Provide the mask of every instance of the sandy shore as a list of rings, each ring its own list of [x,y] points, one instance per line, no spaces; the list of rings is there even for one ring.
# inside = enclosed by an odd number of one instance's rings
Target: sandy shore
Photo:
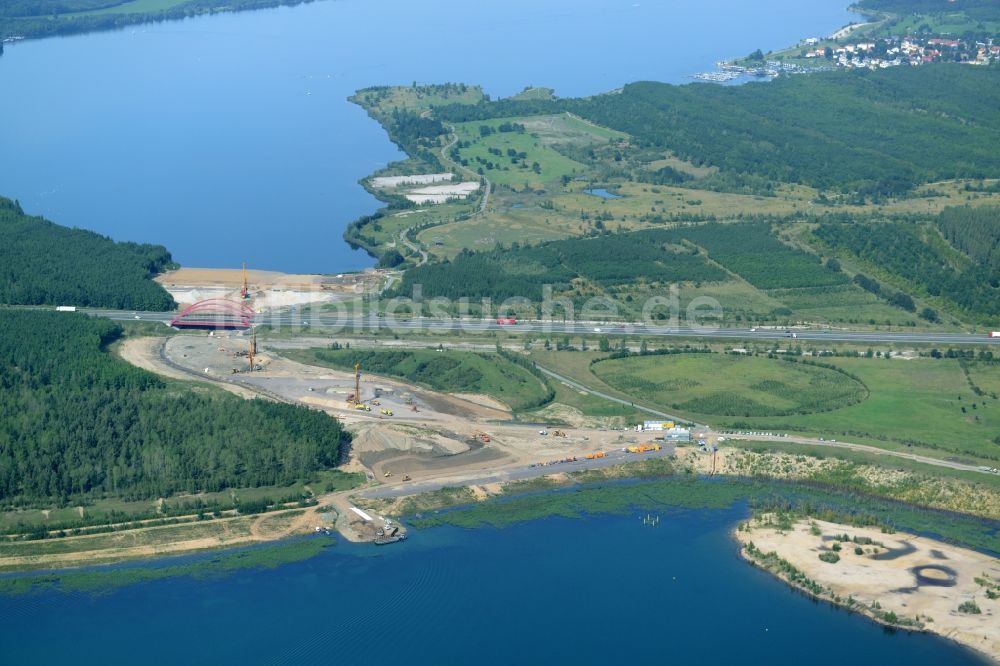
[[[989,596],[1000,597],[1000,560],[974,551],[906,533],[885,534],[875,528],[860,528],[815,520],[799,520],[789,529],[778,529],[766,517],[742,525],[734,533],[745,557],[789,582],[788,570],[776,564],[775,556],[805,575],[815,586],[803,582],[791,583],[811,594],[851,608],[881,622],[892,624],[892,613],[902,623],[914,623],[910,628],[931,632],[953,640],[1000,661],[1000,600]],[[841,559],[832,563],[819,559],[822,554],[831,558],[835,553]],[[977,608],[979,613],[959,611],[964,603],[966,610]]]

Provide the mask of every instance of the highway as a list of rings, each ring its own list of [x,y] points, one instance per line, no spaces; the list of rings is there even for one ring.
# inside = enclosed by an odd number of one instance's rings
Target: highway
[[[258,315],[256,323],[276,327],[299,327],[306,324],[311,328],[338,331],[384,330],[445,335],[451,333],[475,334],[496,331],[550,335],[579,335],[583,334],[617,336],[626,335],[671,338],[697,338],[738,342],[763,341],[776,341],[788,344],[834,342],[865,344],[961,345],[1000,346],[1000,338],[990,339],[986,333],[854,331],[794,328],[795,339],[783,329],[701,328],[687,326],[669,327],[635,324],[544,321],[521,321],[515,325],[497,324],[494,320],[421,318],[403,319],[373,316],[351,316],[310,312],[302,315],[290,310]],[[88,314],[120,320],[170,321],[175,313],[104,310],[80,310]]]

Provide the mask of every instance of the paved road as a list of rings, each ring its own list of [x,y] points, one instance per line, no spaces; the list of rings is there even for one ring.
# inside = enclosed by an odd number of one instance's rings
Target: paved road
[[[468,168],[454,161],[450,156],[448,152],[451,148],[458,140],[458,135],[455,127],[450,125],[447,127],[453,136],[452,140],[447,144],[441,148],[440,154],[444,162],[459,170],[466,172],[471,178],[476,179],[482,178],[485,183],[484,192],[477,210],[475,214],[481,214],[485,211],[488,204],[492,189],[492,183],[484,174],[482,176]]]
[[[357,496],[369,499],[380,499],[400,497],[436,491],[442,488],[526,480],[557,473],[564,473],[595,469],[599,469],[650,458],[670,458],[674,452],[674,445],[664,445],[662,450],[639,454],[632,454],[616,449],[607,452],[607,457],[590,460],[582,458],[574,462],[531,466],[527,465],[496,472],[488,471],[474,472],[460,476],[452,474],[448,477],[426,481],[382,486],[357,493]]]
[[[304,317],[286,312],[277,312],[272,315],[258,315],[258,322],[276,326],[299,326],[305,323],[315,329],[420,331],[442,334],[450,332],[478,333],[503,330],[511,332],[556,335],[598,334],[611,336],[636,335],[648,337],[718,339],[736,342],[779,341],[792,345],[801,343],[844,342],[864,344],[907,344],[1000,346],[1000,338],[989,339],[986,334],[861,331],[848,331],[828,329],[796,329],[794,340],[781,329],[753,330],[742,328],[702,329],[685,326],[666,327],[637,324],[610,324],[602,323],[522,321],[515,326],[498,324],[493,320],[467,319],[435,319],[431,318],[399,319],[370,316],[348,316],[312,312]],[[89,314],[120,320],[138,319],[169,322],[174,313],[103,310],[85,310]]]
[[[670,421],[685,422],[690,422],[685,418],[670,414],[651,408],[639,405],[633,402],[615,397],[584,385],[576,381],[561,375],[536,363],[535,367],[545,374],[576,389],[606,400],[637,409],[665,419]],[[701,424],[695,424],[697,428]]]
[[[399,241],[412,251],[421,254],[421,259],[415,266],[421,266],[429,261],[427,252],[407,239],[406,235],[409,229],[403,229],[399,235]]]
[[[792,436],[744,435],[739,434],[731,435],[722,434],[725,438],[746,441],[773,441],[858,451],[881,456],[906,459],[930,465],[964,471],[984,473],[993,473],[978,466],[905,452],[884,449],[873,446],[853,443],[827,440],[823,441],[816,439]]]

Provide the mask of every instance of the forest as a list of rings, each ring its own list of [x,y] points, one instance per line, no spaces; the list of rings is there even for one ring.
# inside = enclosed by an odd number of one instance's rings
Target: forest
[[[683,228],[669,232],[705,249],[711,258],[759,289],[826,287],[841,285],[850,281],[843,273],[823,266],[818,257],[783,243],[774,236],[769,221],[755,221],[739,225],[711,224]]]
[[[140,2],[136,11],[125,11],[130,0],[4,0],[0,5],[0,41],[12,37],[35,38],[73,34],[92,31],[116,29],[132,24],[179,19],[222,11],[236,11],[301,4],[314,0],[179,0],[175,3],[167,3],[163,9],[144,10]],[[117,11],[101,11],[113,8]]]
[[[738,224],[713,223],[670,229],[655,229],[554,241],[535,246],[515,246],[480,252],[464,251],[451,260],[409,269],[392,296],[408,296],[419,283],[426,298],[436,297],[504,300],[519,297],[537,302],[542,300],[543,285],[550,284],[556,294],[578,278],[603,287],[624,285],[716,282],[731,279],[727,273],[707,261],[702,251],[713,261],[760,289],[793,288],[833,288],[850,283],[847,276],[824,265],[818,257],[785,244],[774,236],[769,220],[759,220]]]
[[[642,146],[672,151],[679,158],[734,174],[752,174],[780,182],[799,183],[853,193],[860,191],[871,197],[903,195],[915,184],[953,178],[1000,177],[1000,153],[993,149],[1000,141],[1000,68],[946,64],[872,72],[856,71],[781,77],[767,85],[721,86],[710,84],[675,85],[649,82],[628,83],[620,92],[581,99],[551,100],[502,100],[471,105],[446,105],[433,108],[436,117],[448,123],[569,111],[602,125],[630,134]]]
[[[1000,5],[994,0],[861,0],[857,3],[860,9],[888,12],[901,15],[914,14],[929,14],[963,12],[971,18],[980,21],[1000,19]]]
[[[644,283],[707,282],[727,279],[726,273],[711,265],[694,249],[673,244],[678,239],[669,230],[648,230],[631,233],[607,234],[594,238],[577,238],[550,242],[535,246],[515,246],[482,252],[463,251],[451,261],[420,266],[409,270],[393,295],[404,296],[412,293],[414,285],[420,284],[426,297],[436,297],[504,300],[510,298],[526,298],[534,302],[542,301],[544,285],[552,285],[557,292],[567,287],[572,280],[582,279],[604,286]]]
[[[975,208],[964,206],[945,208],[937,219],[937,225],[942,234],[948,242],[981,266],[1000,276],[1000,207],[987,207]]]
[[[162,287],[150,279],[158,273],[175,266],[168,251],[163,246],[131,243],[118,243],[93,232],[59,226],[42,218],[25,215],[17,202],[0,197],[0,232],[5,240],[0,245],[0,303],[15,305],[70,305],[128,310],[170,311],[176,307],[174,300]]]
[[[227,488],[288,484],[309,478],[314,471],[337,465],[341,447],[350,439],[338,421],[321,412],[287,404],[243,399],[217,390],[169,384],[149,372],[133,367],[107,351],[107,346],[119,338],[122,329],[110,321],[76,314],[0,309],[0,501],[21,504],[53,500],[60,502],[92,493],[131,499],[157,498],[181,491],[217,491]]]
[[[976,320],[986,322],[1000,322],[1000,272],[986,264],[975,263],[971,260],[959,261],[949,255],[947,248],[933,226],[898,220],[884,222],[822,223],[815,231],[816,236],[831,246],[851,253],[879,269],[898,276],[928,295],[942,299]],[[989,213],[973,213],[971,209],[955,209],[941,213],[939,222],[946,237],[957,222],[960,227],[965,219],[983,222],[978,228],[971,224],[968,232],[953,232],[960,245],[981,237],[981,229],[988,229]],[[905,308],[908,303],[896,303]],[[992,231],[996,234],[996,221]]]

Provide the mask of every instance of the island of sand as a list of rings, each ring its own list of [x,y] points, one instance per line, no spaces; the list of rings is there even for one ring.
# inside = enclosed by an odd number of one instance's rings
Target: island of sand
[[[882,623],[906,629],[932,632],[972,648],[996,661],[1000,659],[1000,560],[981,553],[910,534],[888,533],[873,527],[857,527],[804,518],[791,522],[766,513],[740,525],[734,533],[745,558],[809,594],[849,608]]]

